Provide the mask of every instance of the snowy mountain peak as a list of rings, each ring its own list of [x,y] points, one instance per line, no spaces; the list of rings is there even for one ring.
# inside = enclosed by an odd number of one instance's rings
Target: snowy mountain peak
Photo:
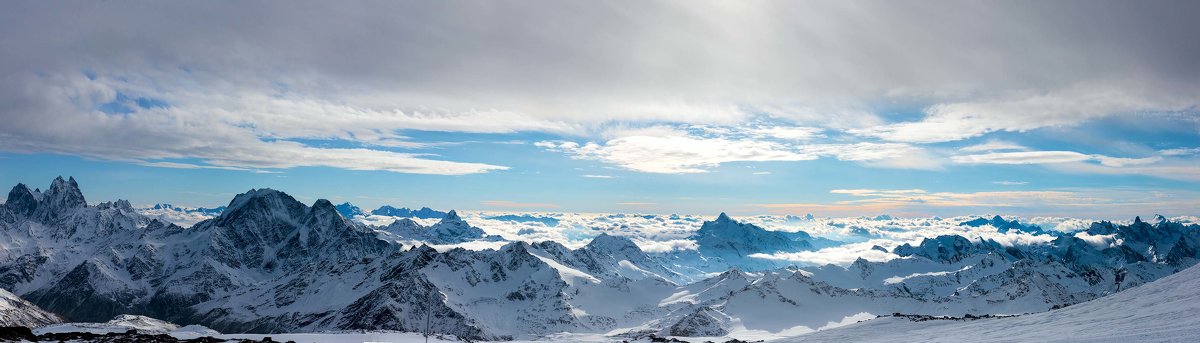
[[[1054,234],[1054,232],[1047,232],[1038,226],[1036,225],[1027,225],[1021,224],[1016,218],[1010,221],[1005,219],[999,215],[995,215],[991,220],[981,217],[968,221],[962,222],[958,225],[963,226],[979,227],[986,225],[990,225],[996,228],[999,233],[1006,233],[1012,230],[1035,234],[1040,234],[1047,233]]]
[[[413,210],[408,208],[396,208],[388,205],[384,205],[375,210],[371,211],[370,214],[375,215],[399,217],[413,217],[427,219],[437,219],[445,217],[447,213],[434,210],[427,207],[423,207],[417,210]]]
[[[591,240],[586,246],[587,249],[591,250],[612,252],[626,250],[635,250],[640,252],[640,248],[631,240],[627,237],[621,236],[610,235],[606,233],[602,233]]]
[[[42,196],[41,205],[57,209],[65,209],[86,207],[86,202],[79,188],[77,183],[73,177],[68,180],[63,180],[60,175],[53,182],[51,186]]]
[[[329,201],[325,199],[318,199],[310,208],[309,212],[314,219],[327,222],[338,221],[344,220],[344,219],[335,206]]]
[[[33,213],[37,208],[39,201],[38,197],[27,186],[22,183],[18,183],[9,193],[6,202],[4,203],[4,207],[15,213],[27,215]]]
[[[127,200],[121,199],[111,202],[104,202],[97,205],[97,207],[103,209],[112,208],[122,210],[131,213],[135,211],[131,203]]]
[[[455,210],[450,210],[443,218],[440,222],[461,222],[463,221],[459,216]]]
[[[39,217],[44,219],[57,217],[71,210],[87,207],[87,203],[78,187],[77,182],[72,178],[65,180],[61,176],[54,179],[50,188],[44,193],[37,190],[30,190],[24,183],[19,183],[10,190],[4,207],[12,213],[29,216],[37,212]]]
[[[927,258],[934,261],[943,262],[956,262],[973,253],[977,250],[975,245],[969,240],[961,236],[955,235],[944,235],[933,238],[927,238],[923,239],[919,246],[915,247],[907,243],[897,247],[892,252],[900,256],[919,256]]]
[[[794,251],[812,249],[812,244],[805,240],[794,239],[789,234],[777,231],[770,231],[749,223],[741,223],[733,220],[722,212],[715,221],[707,221],[690,237],[696,241],[701,252],[712,253],[716,255],[730,255],[737,258],[742,258],[754,253],[771,253],[781,251]]]
[[[356,216],[364,215],[365,214],[362,209],[348,202],[343,203],[335,206],[337,210],[343,217],[348,218],[353,218]]]
[[[326,199],[317,199],[312,206],[313,210],[328,211],[337,212],[337,208],[330,201]]]
[[[286,193],[268,188],[252,189],[233,198],[219,218],[224,221],[236,219],[247,215],[256,216],[274,216],[278,218],[298,218],[307,210],[304,205]]]
[[[451,211],[438,222],[428,227],[423,226],[409,218],[400,218],[382,229],[387,232],[404,238],[426,242],[433,244],[451,244],[479,240],[499,241],[503,239],[498,236],[490,236],[480,229],[471,225],[458,216],[455,211]]]

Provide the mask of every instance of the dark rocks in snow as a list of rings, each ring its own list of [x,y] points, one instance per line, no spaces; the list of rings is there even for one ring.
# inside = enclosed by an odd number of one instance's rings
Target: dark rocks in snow
[[[27,327],[0,327],[0,341],[45,342],[72,342],[133,343],[225,343],[229,342],[246,343],[281,343],[265,336],[262,340],[236,339],[221,339],[208,336],[191,339],[181,339],[165,334],[150,334],[140,333],[136,330],[129,330],[125,332],[116,332],[103,334],[87,332],[48,333],[40,335],[34,335],[31,329]],[[286,343],[294,343],[292,340]]]
[[[729,333],[723,326],[721,320],[717,318],[713,311],[707,308],[702,308],[684,317],[667,329],[665,333],[672,336],[691,337],[716,337],[723,336]]]
[[[0,327],[0,341],[34,341],[38,338],[32,332],[31,328],[19,326],[15,327],[5,326],[7,327]]]
[[[999,318],[1014,317],[1017,315],[996,315],[986,314],[982,315],[966,314],[960,317],[956,316],[939,316],[915,314],[892,313],[894,314],[879,316],[880,317],[892,317],[908,319],[912,321],[917,322],[936,320],[959,321],[966,321],[991,318]]]

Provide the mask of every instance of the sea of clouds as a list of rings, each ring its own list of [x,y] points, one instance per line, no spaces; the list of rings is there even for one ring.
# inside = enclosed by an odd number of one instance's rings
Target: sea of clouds
[[[732,217],[738,221],[754,224],[768,230],[789,232],[804,231],[813,236],[844,242],[839,245],[812,251],[788,252],[752,255],[759,258],[791,261],[801,265],[847,265],[860,258],[872,261],[886,261],[898,256],[875,247],[881,247],[888,251],[906,243],[917,245],[924,239],[945,235],[959,235],[974,241],[992,240],[1004,246],[1046,244],[1055,238],[1048,234],[1034,234],[1012,230],[1002,234],[990,225],[974,227],[959,224],[979,217],[990,218],[995,214],[982,214],[975,216],[904,218],[881,215],[873,217],[807,217],[766,215]],[[536,212],[490,211],[459,211],[460,217],[491,235],[498,235],[509,241],[555,241],[571,248],[581,247],[601,233],[629,237],[645,251],[655,253],[697,249],[696,241],[689,239],[706,221],[715,219],[715,215]],[[1053,217],[1035,217],[1025,218],[1001,215],[1008,220],[1016,219],[1024,225],[1037,225],[1045,230],[1071,233],[1093,244],[1106,245],[1115,243],[1111,237],[1090,235],[1080,232],[1098,220],[1079,218]],[[186,226],[207,218],[188,212],[175,217],[169,212],[142,210],[147,214]],[[498,248],[506,242],[469,242],[462,244],[438,246],[439,250],[460,247],[477,250]],[[352,220],[371,226],[385,226],[400,218],[387,216],[357,216]],[[1169,219],[1186,223],[1200,223],[1200,218],[1193,216],[1180,216]],[[424,226],[435,224],[439,219],[411,218]],[[1131,219],[1116,223],[1128,224]]]

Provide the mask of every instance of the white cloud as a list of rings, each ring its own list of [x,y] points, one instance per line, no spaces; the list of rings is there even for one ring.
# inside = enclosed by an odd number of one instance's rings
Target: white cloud
[[[781,139],[799,141],[808,141],[822,136],[823,129],[812,127],[791,127],[775,126],[773,127],[759,128],[748,130],[753,135]]]
[[[1037,91],[1001,97],[996,99],[941,103],[933,105],[926,109],[926,117],[919,121],[897,123],[850,131],[855,133],[899,142],[924,143],[955,141],[978,136],[995,131],[1025,131],[1047,127],[1072,126],[1089,120],[1113,115],[1154,112],[1190,112],[1197,103],[1197,97],[1168,93],[1147,92],[1144,87],[1107,86],[1090,82],[1085,82],[1068,88],[1051,91]]]
[[[585,175],[579,175],[582,177],[587,178],[606,179],[610,179],[615,177],[609,175],[605,175],[583,174]]]
[[[1127,216],[1144,215],[1148,213],[1191,213],[1200,203],[1200,193],[1182,189],[1126,189],[1120,188],[1098,189],[1065,189],[969,192],[936,192],[919,189],[882,190],[878,189],[834,189],[829,193],[849,196],[849,199],[824,203],[765,203],[748,205],[763,209],[769,213],[801,215],[808,213],[837,216],[887,213],[895,215],[927,216],[932,215],[959,215],[990,212],[998,212],[1008,215],[1027,215],[1044,216],[1050,214],[1112,219]]]
[[[685,239],[681,239],[661,241],[656,241],[643,239],[639,239],[634,242],[644,251],[654,253],[687,250],[695,250],[699,248],[695,241]]]
[[[1116,234],[1106,235],[1092,235],[1086,232],[1078,232],[1073,235],[1098,249],[1103,249],[1111,247],[1117,241],[1115,238]]]
[[[850,264],[859,258],[874,262],[882,262],[897,258],[897,255],[872,249],[873,246],[881,244],[886,245],[895,245],[889,240],[874,240],[866,242],[842,245],[842,246],[826,248],[815,251],[785,252],[771,254],[755,253],[749,257],[805,263],[815,265],[824,265],[831,264],[845,266]]]
[[[905,144],[893,143],[874,143],[865,142],[849,144],[817,144],[800,146],[799,150],[822,156],[831,156],[843,161],[854,161],[869,166],[887,168],[934,170],[942,168],[942,162],[922,148]]]
[[[52,152],[106,160],[125,161],[154,167],[250,170],[319,166],[358,170],[376,170],[423,174],[462,175],[508,169],[504,166],[442,160],[427,154],[403,153],[362,148],[319,148],[285,139],[318,137],[324,134],[307,128],[332,127],[313,122],[308,125],[284,126],[290,116],[276,114],[277,118],[263,118],[262,123],[246,120],[236,121],[237,116],[211,108],[189,108],[187,104],[172,104],[165,108],[147,108],[121,114],[106,114],[91,109],[115,99],[122,80],[90,79],[81,74],[57,75],[30,77],[19,92],[38,93],[30,102],[0,113],[7,123],[0,127],[0,150],[23,152]],[[329,121],[337,121],[331,115]]]
[[[1184,156],[1200,154],[1200,146],[1195,148],[1178,148],[1159,150],[1160,154],[1167,156]]]
[[[1029,150],[1029,149],[1021,145],[1012,142],[992,140],[981,144],[973,145],[960,148],[959,151],[966,152],[975,152],[1013,150]]]
[[[1163,158],[1156,156],[1141,158],[1127,158],[1113,157],[1095,154],[1086,154],[1070,151],[1022,151],[1018,152],[1001,152],[971,155],[960,155],[950,157],[954,162],[966,164],[1044,164],[1095,161],[1105,166],[1112,167],[1119,167],[1143,165],[1159,162]]]
[[[797,161],[813,160],[823,157],[831,157],[844,161],[850,161],[873,167],[915,169],[940,169],[941,163],[922,148],[900,143],[891,143],[807,144],[794,142],[794,138],[765,137],[758,132],[776,132],[771,128],[746,129],[735,127],[674,128],[662,126],[644,128],[624,128],[608,131],[614,138],[602,143],[590,142],[581,144],[569,141],[542,141],[534,144],[548,150],[566,153],[574,158],[601,161],[639,172],[656,173],[702,173],[723,163],[738,162]],[[794,128],[784,127],[779,129],[786,132]]]
[[[775,142],[738,139],[692,137],[678,132],[662,136],[627,136],[607,141],[603,144],[589,143],[582,145],[572,142],[539,142],[538,146],[570,154],[573,158],[596,160],[617,165],[635,171],[653,173],[701,173],[722,163],[752,161],[796,161],[817,159],[817,156],[804,154],[790,150],[788,146]]]
[[[1023,181],[1012,181],[1003,180],[999,181],[993,181],[992,184],[1003,185],[1007,186],[1024,185],[1029,184],[1029,182]]]
[[[228,150],[262,156],[281,151],[287,156],[313,159],[299,165],[438,173],[475,173],[502,167],[441,161],[435,168],[418,166],[433,157],[353,151],[318,151],[271,144],[288,139],[337,139],[376,147],[421,148],[437,143],[406,141],[397,129],[490,133],[536,131],[593,139],[611,123],[738,126],[759,115],[810,127],[843,130],[899,142],[951,141],[998,131],[1022,131],[1061,126],[1122,113],[1185,110],[1196,104],[1197,50],[1190,47],[1196,21],[1178,6],[1115,3],[1060,12],[1038,2],[896,4],[889,2],[769,3],[699,3],[644,2],[582,4],[553,2],[462,7],[441,2],[344,6],[317,2],[279,4],[169,3],[134,8],[104,4],[39,2],[6,8],[0,19],[0,46],[21,48],[0,50],[1,146],[6,151],[63,153],[100,159],[158,163],[165,158],[214,159]],[[631,167],[662,172],[697,172],[731,160],[805,160],[805,153],[731,140],[726,142],[752,151],[729,160],[670,147],[689,160]],[[125,120],[96,113],[96,106],[113,100],[117,93],[166,101],[170,109],[138,111]],[[869,104],[932,104],[921,121],[892,123]],[[928,166],[919,156],[905,159],[851,160],[891,167]],[[814,130],[777,128],[767,134],[776,139],[811,140]],[[225,161],[252,169],[256,157]],[[368,162],[351,162],[329,154],[362,157]],[[599,157],[629,163],[616,153]],[[1010,18],[1023,17],[1018,28]],[[268,164],[293,165],[280,159]]]
[[[1033,224],[1043,228],[1044,229],[1053,230],[1061,232],[1071,232],[1088,229],[1092,223],[1097,220],[1076,218],[1058,217],[1032,217],[1027,220],[1027,224]]]

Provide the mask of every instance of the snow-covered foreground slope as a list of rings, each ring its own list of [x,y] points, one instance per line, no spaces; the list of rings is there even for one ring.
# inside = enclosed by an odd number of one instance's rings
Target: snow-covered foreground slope
[[[53,314],[46,311],[6,290],[0,288],[0,326],[17,326],[36,327],[61,322],[61,318]]]
[[[66,323],[43,326],[34,330],[34,334],[74,332],[108,333],[112,332],[121,333],[130,330],[137,330],[138,332],[154,334],[171,333],[181,328],[176,324],[148,317],[135,315],[120,315],[105,323]],[[207,329],[197,330],[193,327],[181,332],[188,333],[196,333],[200,332],[211,333],[217,333]]]
[[[981,319],[972,321],[933,320],[917,322],[902,318],[886,317],[838,328],[780,340],[776,342],[894,342],[901,341],[924,342],[1193,342],[1200,339],[1200,266],[1194,266],[1171,276],[1105,297],[1052,311],[1013,317]]]

